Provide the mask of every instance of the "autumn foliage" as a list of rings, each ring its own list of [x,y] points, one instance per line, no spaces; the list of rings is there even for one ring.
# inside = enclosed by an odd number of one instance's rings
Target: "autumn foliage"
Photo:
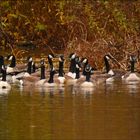
[[[90,59],[90,63],[98,68],[102,68],[102,58],[104,54],[109,53],[118,61],[124,64],[130,54],[134,53],[139,56],[140,38],[140,1],[138,0],[76,0],[36,0],[32,1],[26,0],[1,0],[0,7],[0,47],[4,49],[9,47],[15,49],[17,45],[23,42],[29,42],[33,43],[36,47],[41,49],[48,46],[53,50],[62,50],[66,56],[71,52],[76,52],[82,57],[87,57]]]

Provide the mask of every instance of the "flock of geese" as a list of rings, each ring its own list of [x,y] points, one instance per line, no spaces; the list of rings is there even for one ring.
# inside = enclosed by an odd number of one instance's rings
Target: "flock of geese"
[[[87,58],[81,58],[75,53],[71,53],[69,56],[69,61],[68,70],[64,72],[64,68],[65,60],[64,55],[59,55],[59,63],[58,68],[55,68],[53,61],[54,57],[55,58],[53,54],[49,54],[47,57],[48,61],[47,60],[48,67],[46,67],[45,59],[41,59],[37,67],[35,63],[31,56],[28,57],[27,60],[26,64],[17,64],[16,59],[16,57],[12,54],[6,57],[0,56],[0,89],[11,89],[11,85],[13,84],[17,84],[17,85],[29,88],[36,87],[40,87],[44,88],[53,87],[51,88],[62,86],[72,85],[79,88],[93,88],[97,85],[101,84],[102,83],[111,82],[115,80],[120,79],[127,82],[134,82],[132,81],[140,82],[140,77],[139,73],[135,71],[136,56],[132,55],[131,55],[129,60],[130,62],[130,70],[128,71],[122,71],[111,69],[110,60],[113,58],[108,54],[104,56],[105,71],[98,71],[93,68],[89,63]],[[5,63],[5,59],[7,60],[9,64],[7,66]]]

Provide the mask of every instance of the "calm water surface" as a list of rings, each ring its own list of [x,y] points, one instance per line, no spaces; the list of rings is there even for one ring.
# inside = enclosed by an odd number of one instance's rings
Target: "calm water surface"
[[[120,82],[115,82],[117,83],[111,84],[101,85],[96,87],[94,91],[89,91],[85,90],[75,89],[72,87],[66,87],[59,89],[38,89],[30,88],[30,89],[13,86],[11,91],[4,95],[1,90],[0,99],[0,140],[63,140],[89,140],[87,139],[96,140],[140,140],[140,86],[137,84],[124,84]]]

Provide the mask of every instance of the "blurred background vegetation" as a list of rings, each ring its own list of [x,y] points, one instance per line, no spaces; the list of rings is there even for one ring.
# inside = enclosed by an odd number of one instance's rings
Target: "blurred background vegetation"
[[[61,51],[67,56],[70,52],[77,52],[80,56],[89,58],[92,65],[96,65],[98,67],[102,66],[102,56],[106,53],[110,53],[118,61],[122,63],[126,61],[126,57],[130,54],[135,53],[139,56],[140,39],[140,0],[30,0],[1,0],[0,5],[0,48],[5,50],[6,48],[14,50],[18,47],[25,47],[30,49],[39,48],[41,51],[44,48],[49,48],[55,52],[56,50]]]

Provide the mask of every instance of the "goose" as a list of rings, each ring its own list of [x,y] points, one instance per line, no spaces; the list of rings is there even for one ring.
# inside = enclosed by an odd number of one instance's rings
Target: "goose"
[[[6,74],[6,69],[4,65],[2,65],[1,74],[2,72],[2,80],[0,82],[0,89],[5,89],[10,90],[11,89],[11,85],[6,81],[6,76],[7,72]]]
[[[115,70],[111,68],[110,63],[109,61],[113,59],[112,58],[109,54],[107,54],[102,58],[104,59],[105,71],[106,72],[102,72],[94,74],[93,76],[99,83],[102,82],[111,83],[115,81],[113,80],[120,80],[122,75],[126,73],[125,72],[121,70],[116,70],[115,68]]]
[[[118,78],[121,79],[122,75],[124,75],[126,73],[126,71],[120,69],[111,69],[110,64],[109,64],[109,60],[113,60],[112,56],[109,55],[109,54],[106,55],[104,57],[105,57],[104,59],[106,59],[104,61],[106,61],[106,62],[105,62],[106,64],[105,65],[106,65],[106,73],[108,73],[109,75],[114,76],[115,79],[117,79]],[[107,61],[108,61],[108,62]],[[108,64],[107,64],[108,63]]]
[[[109,61],[111,58],[111,56],[107,54],[107,55],[104,56],[105,69],[106,71],[105,70],[106,76],[106,82],[113,82],[114,81],[114,77],[115,73],[114,72],[111,68],[109,62]]]
[[[12,60],[10,66],[7,66],[7,74],[6,78],[9,83],[15,83],[13,84],[21,82],[18,80],[21,79],[24,77],[28,76],[32,73],[33,69],[32,67],[33,61],[31,56],[27,57],[27,59],[28,63],[23,65],[26,66],[26,69],[18,70],[15,65],[15,59],[14,55],[10,55],[12,56],[8,56],[9,60],[13,59]]]
[[[33,58],[30,56],[27,57],[27,63],[28,61],[26,70],[17,74],[16,73],[16,78],[18,78],[27,77],[31,75],[34,76],[38,76],[38,74],[33,74],[37,71],[34,70],[36,69],[34,65],[36,64],[33,62]]]
[[[40,62],[40,66],[41,64],[40,69],[41,73],[40,71],[41,74],[40,75],[40,80],[36,82],[35,81],[35,86],[42,86],[46,81],[45,67],[45,62],[43,58]]]
[[[12,54],[7,56],[7,60],[11,61],[11,62],[7,67],[6,71],[8,72],[6,73],[10,73],[23,71],[28,67],[24,64],[18,64],[16,63],[16,59],[15,55]]]
[[[75,60],[76,56],[76,53],[71,53],[69,56],[70,61],[69,72],[65,75],[68,80],[70,78],[75,79],[76,73],[75,72],[76,68],[76,64]]]
[[[16,79],[20,80],[20,84],[25,86],[26,85],[34,85],[34,82],[39,80],[40,79],[39,76],[32,75],[33,69],[32,71],[33,67],[32,68],[33,64],[33,60],[32,57],[29,56],[28,59],[27,69],[26,72],[22,73],[23,74],[18,74],[16,75]]]
[[[78,85],[82,83],[86,80],[86,74],[87,74],[86,70],[86,66],[89,65],[88,61],[89,60],[85,57],[81,59],[80,64],[80,70],[82,70],[82,71],[81,75],[79,72],[80,77],[78,78],[77,79],[76,84],[78,84]]]
[[[23,72],[19,72],[19,73],[13,75],[12,78],[13,84],[15,80],[16,82],[18,79],[18,81],[22,79],[22,78],[30,75],[32,71],[32,57],[28,57],[27,59],[28,63],[27,62],[27,67]]]
[[[85,69],[88,63],[88,59],[86,58],[82,58],[81,62],[83,67],[83,71],[81,77],[85,76],[86,74],[86,73]]]
[[[74,77],[70,77],[68,78],[67,76],[66,83],[68,85],[74,85],[78,80],[81,81],[79,80],[80,76],[81,66],[82,68],[79,56],[76,56],[75,59],[75,79]]]
[[[105,55],[104,58],[105,67],[106,73],[110,75],[110,76],[114,76],[115,74],[113,70],[112,70],[110,66],[109,61],[111,58],[111,56],[109,55]]]
[[[40,67],[36,66],[36,64],[33,60],[32,62],[31,69],[31,75],[33,76],[40,77],[41,75],[39,74],[41,74],[39,70]]]
[[[85,81],[82,83],[80,85],[81,88],[93,88],[95,85],[95,83],[91,81],[91,76],[93,73],[93,68],[89,65],[91,64],[87,64],[84,71],[85,71]]]
[[[127,82],[140,82],[140,74],[136,72],[135,71],[136,56],[132,55],[130,57],[130,64],[131,68],[130,66],[130,72],[128,72],[124,75],[122,76],[122,80],[125,80]]]
[[[55,71],[54,66],[50,71],[50,76],[48,81],[44,82],[43,87],[45,88],[56,87],[60,85],[60,82],[56,81],[54,81],[54,76],[56,73],[56,69]]]
[[[64,65],[64,60],[65,62],[64,55],[60,55],[59,58],[59,63],[58,76],[54,78],[56,79],[54,80],[58,80],[61,84],[64,84],[65,80],[64,74],[65,74],[63,69]]]
[[[50,53],[47,58],[48,58],[48,62],[49,64],[50,70],[53,69],[53,62],[54,54]]]
[[[1,74],[2,67],[4,64],[6,71],[6,80],[8,83],[12,83],[13,81],[14,78],[15,80],[14,76],[15,78],[15,74],[19,73],[18,72],[14,72],[12,67],[11,69],[12,71],[11,72],[7,69],[11,68],[9,66],[5,66],[4,63],[4,58],[1,54],[0,56],[0,72]],[[9,65],[12,66],[14,63],[13,62]],[[8,73],[8,71],[9,71],[9,72]]]

